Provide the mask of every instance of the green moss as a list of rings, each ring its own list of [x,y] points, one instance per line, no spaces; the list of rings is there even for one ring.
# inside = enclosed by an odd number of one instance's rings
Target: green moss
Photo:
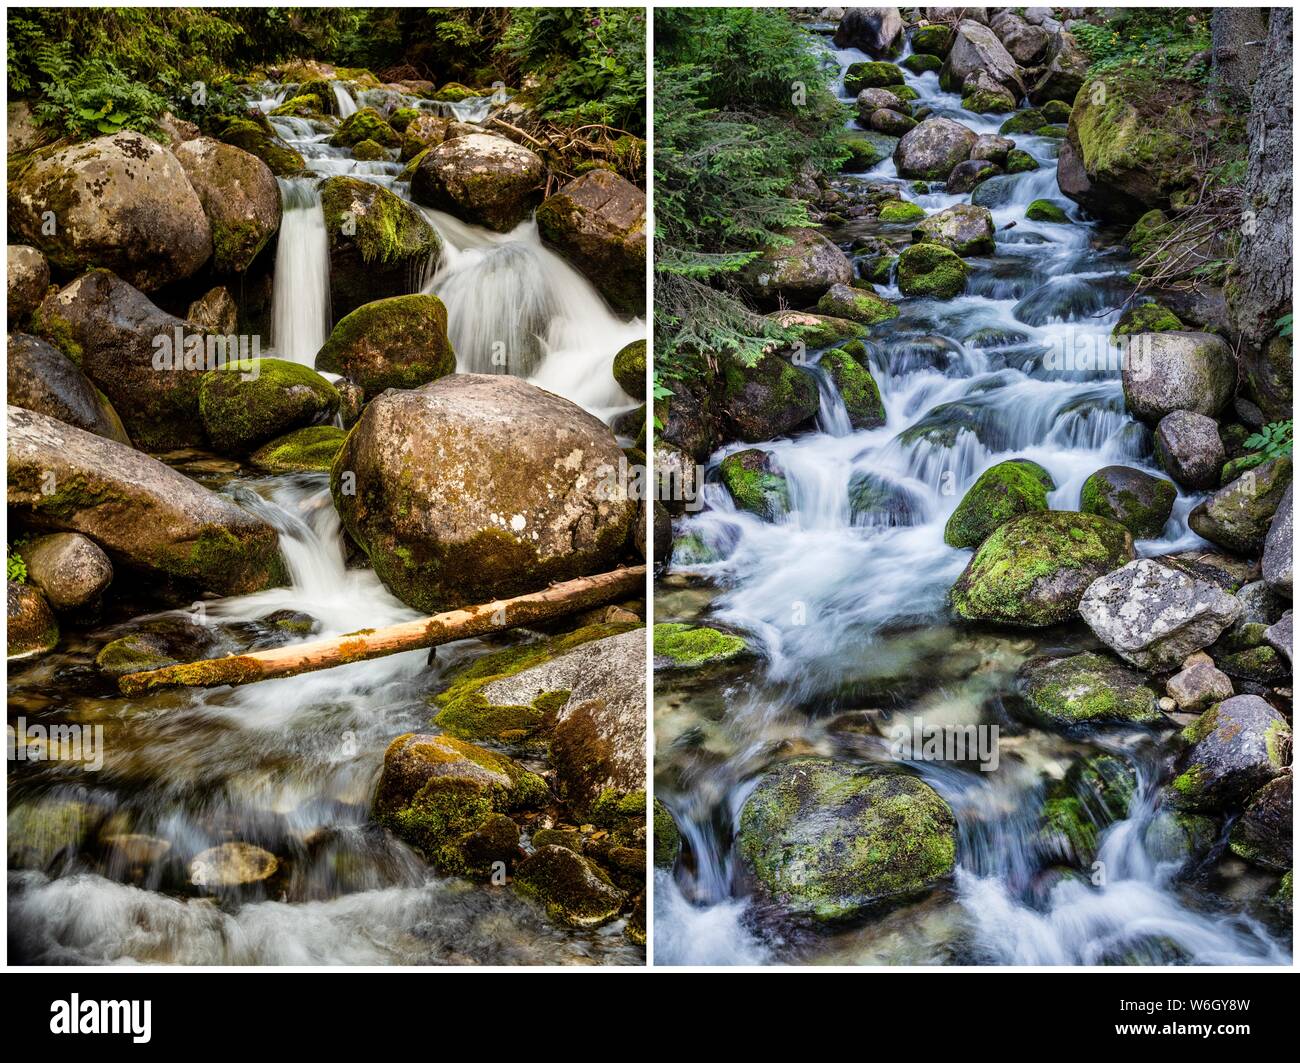
[[[655,656],[668,659],[677,667],[693,668],[733,660],[749,651],[745,640],[735,635],[725,634],[713,628],[676,623],[660,623],[653,627],[653,651]]]
[[[1031,461],[1017,459],[999,463],[984,472],[967,492],[945,526],[944,540],[948,545],[960,548],[974,548],[998,527],[1015,517],[1027,513],[1048,510],[1047,493],[1056,487],[1049,473],[1041,466]]]
[[[1118,336],[1170,331],[1174,332],[1187,330],[1187,326],[1179,319],[1175,313],[1157,302],[1148,302],[1125,310],[1112,332],[1112,336]]]
[[[1104,468],[1088,477],[1081,490],[1080,511],[1099,515],[1124,525],[1136,538],[1155,538],[1161,534],[1171,514],[1177,491],[1173,484],[1166,480],[1153,476],[1143,480],[1145,496],[1112,481]]]
[[[401,146],[401,136],[372,108],[367,107],[356,111],[342,122],[328,142],[334,147],[352,148],[363,141],[371,141],[385,148],[397,148]]]
[[[1038,719],[1050,724],[1067,727],[1089,724],[1121,722],[1148,724],[1160,722],[1163,718],[1158,708],[1155,691],[1141,682],[1141,677],[1110,658],[1099,654],[1085,653],[1052,660],[1036,659],[1027,664],[1022,672],[1022,688],[1027,704]]]
[[[414,154],[396,179],[398,181],[410,181],[419,167],[422,161],[432,148],[426,147]]]
[[[843,318],[799,312],[787,312],[779,316],[784,326],[798,342],[802,342],[807,350],[817,350],[870,334],[869,329],[864,324]]]
[[[361,161],[370,161],[385,160],[389,157],[387,151],[375,141],[366,139],[359,142],[353,147],[352,152],[354,158]]]
[[[364,304],[341,319],[316,357],[316,367],[321,370],[340,374],[362,387],[367,402],[388,388],[413,389],[455,372],[456,356],[448,338],[446,307],[436,295],[418,293],[378,300]]]
[[[950,299],[964,291],[966,286],[967,268],[956,253],[938,244],[920,243],[906,248],[899,256],[897,270],[899,287],[904,295]]]
[[[1068,224],[1070,220],[1062,208],[1048,200],[1040,199],[1030,203],[1026,209],[1025,215],[1028,220],[1042,222]]]
[[[339,407],[339,395],[330,383],[309,367],[281,359],[262,358],[240,360],[204,374],[199,391],[199,412],[212,445],[224,453],[246,453],[295,426],[332,415]]]
[[[669,868],[674,865],[681,852],[682,844],[681,835],[671,814],[659,798],[655,797],[653,801],[653,858],[655,866]]]
[[[886,87],[905,84],[904,74],[898,66],[892,63],[880,61],[869,61],[850,64],[844,75],[844,87],[847,94],[854,95],[866,88],[877,87]]]
[[[1036,171],[1039,167],[1038,162],[1025,151],[1018,149],[1013,149],[1008,154],[1005,168],[1007,173],[1013,174]]]
[[[397,108],[388,118],[388,125],[398,133],[404,133],[411,121],[420,116],[423,112],[416,108]]]
[[[637,340],[624,346],[615,356],[613,364],[613,376],[623,390],[635,399],[644,400],[646,395],[645,379],[647,366],[646,357],[646,340]]]
[[[952,44],[953,32],[950,26],[939,23],[913,27],[911,31],[911,43],[914,52],[937,57],[945,56]]]
[[[271,116],[281,116],[310,117],[322,114],[322,106],[320,97],[313,93],[296,95],[275,108],[270,112]]]
[[[1038,128],[1034,133],[1038,136],[1059,139],[1063,139],[1067,134],[1067,127],[1063,125],[1053,124],[1048,124]]]
[[[277,474],[300,472],[328,472],[347,435],[345,431],[334,426],[316,425],[294,431],[270,442],[251,455],[250,464],[262,471]]]
[[[485,94],[456,82],[449,82],[438,89],[430,98],[437,101],[446,102],[459,102]]]
[[[920,52],[916,52],[902,60],[900,64],[903,68],[914,74],[920,74],[932,71],[937,71],[943,66],[943,60],[937,55]]]
[[[823,295],[817,304],[817,309],[826,315],[857,321],[866,325],[875,324],[897,317],[900,312],[897,305],[865,289],[836,285]]]
[[[1035,109],[1028,109],[1016,113],[1006,120],[999,129],[999,134],[1005,136],[1017,133],[1033,133],[1047,122],[1041,110]]]
[[[728,455],[720,464],[719,471],[723,483],[738,508],[770,521],[777,519],[789,510],[788,484],[785,477],[774,470],[765,451],[750,449]]]
[[[845,405],[852,427],[860,430],[882,427],[886,422],[886,413],[878,386],[871,373],[845,347],[827,351],[817,363],[832,379]]]
[[[261,159],[276,176],[283,176],[300,172],[306,167],[301,155],[274,136],[270,131],[251,119],[239,117],[230,117],[219,121],[217,125],[217,135],[222,141],[248,152]]]
[[[914,203],[902,200],[888,201],[881,207],[879,217],[882,222],[894,223],[909,222],[926,217],[926,211]]]
[[[322,208],[333,248],[336,240],[347,239],[355,242],[364,263],[384,265],[401,261],[424,260],[441,250],[439,238],[416,208],[388,190],[357,178],[335,177],[325,181],[321,188]],[[355,224],[355,236],[340,236],[349,217]]]
[[[1148,99],[1150,86],[1126,74],[1108,73],[1091,79],[1081,87],[1070,121],[1086,169],[1096,180],[1112,181],[1131,171],[1145,171],[1152,184],[1159,188],[1171,189],[1178,183],[1187,164],[1185,149],[1186,137],[1192,126],[1188,103],[1166,92],[1161,99]]]
[[[979,89],[966,95],[962,99],[962,107],[966,110],[976,113],[985,114],[993,114],[1010,112],[1015,109],[1014,100],[1007,94],[990,90]]]

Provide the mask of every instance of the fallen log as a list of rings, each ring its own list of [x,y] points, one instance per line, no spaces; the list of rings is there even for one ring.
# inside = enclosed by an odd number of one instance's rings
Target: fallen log
[[[362,630],[335,637],[254,652],[173,665],[154,670],[131,673],[119,677],[118,684],[122,694],[134,695],[165,687],[183,686],[204,687],[244,684],[285,677],[437,645],[551,619],[643,591],[647,567],[641,564],[555,584],[543,591],[458,609],[380,629]]]

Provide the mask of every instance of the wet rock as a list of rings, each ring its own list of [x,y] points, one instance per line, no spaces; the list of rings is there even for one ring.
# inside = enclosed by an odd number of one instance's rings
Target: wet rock
[[[440,298],[428,293],[392,297],[364,304],[344,317],[334,328],[315,360],[317,370],[336,373],[361,386],[367,402],[389,388],[414,389],[455,371],[456,357],[447,335],[447,311]]]
[[[877,59],[888,58],[896,55],[902,50],[904,27],[898,8],[847,8],[834,33],[834,43],[837,48],[856,48]]]
[[[1112,331],[1112,337],[1158,332],[1180,332],[1187,331],[1187,327],[1172,310],[1157,302],[1146,302],[1126,308]]]
[[[1116,723],[1150,724],[1160,722],[1163,717],[1157,706],[1157,693],[1145,683],[1142,675],[1101,654],[1083,653],[1063,658],[1034,657],[1024,663],[1017,674],[1017,684],[1028,707],[1039,720],[1050,725],[1069,728],[1085,725]]]
[[[41,656],[57,646],[59,638],[58,623],[39,588],[10,580],[7,584],[7,652],[9,661]]]
[[[275,876],[279,869],[279,861],[273,854],[257,846],[244,842],[230,842],[200,852],[189,864],[190,883],[203,891],[214,893],[264,885]]]
[[[50,606],[57,611],[92,610],[113,580],[112,563],[97,544],[83,535],[63,532],[38,537],[23,546],[22,555],[26,564],[29,581],[43,593]]]
[[[967,76],[960,88],[963,108],[976,113],[990,114],[1007,113],[1015,110],[1017,99],[1016,95],[1002,86],[995,78],[983,71],[976,71]]]
[[[1067,105],[1072,105],[1086,79],[1089,65],[1087,58],[1071,33],[1058,31],[1053,36],[1047,65],[1028,91],[1029,101],[1038,107],[1053,101],[1059,101]]]
[[[281,196],[275,177],[263,161],[238,148],[209,137],[201,137],[176,146],[174,152],[199,197],[210,225],[213,245],[212,267],[219,273],[243,273],[279,228],[281,219]]]
[[[637,340],[624,346],[615,356],[613,364],[613,374],[620,387],[631,397],[643,402],[646,397],[646,340]]]
[[[834,284],[851,284],[853,276],[851,263],[841,250],[814,229],[791,229],[782,234],[794,242],[786,246],[768,248],[740,274],[741,282],[751,296],[763,306],[770,307],[783,303],[796,307],[811,305]]]
[[[1154,424],[1177,409],[1213,417],[1225,406],[1233,391],[1236,375],[1236,364],[1231,349],[1220,337],[1205,333],[1161,332],[1131,338],[1128,357],[1122,370],[1122,379],[1126,404],[1135,416]]]
[[[868,87],[860,90],[856,97],[856,105],[859,124],[869,126],[871,116],[878,110],[889,110],[904,116],[910,116],[911,104],[885,87]]]
[[[897,283],[903,295],[944,299],[951,299],[965,291],[968,269],[956,253],[938,244],[926,242],[909,246],[899,255],[897,266]]]
[[[844,284],[835,284],[818,300],[817,309],[825,315],[870,324],[878,323],[898,316],[898,307],[865,288],[857,288]]]
[[[275,176],[285,176],[300,173],[306,165],[302,155],[275,136],[268,122],[264,117],[231,116],[217,119],[214,123],[214,131],[220,140],[253,155],[263,161]]]
[[[1292,648],[1293,644],[1292,623],[1292,610],[1287,610],[1279,620],[1265,630],[1264,635],[1266,642],[1278,652],[1286,661],[1289,667],[1292,663]]]
[[[992,253],[994,247],[993,226],[991,212],[986,208],[962,204],[958,204],[930,216],[915,226],[912,233],[914,241],[941,245],[961,256],[967,256]]]
[[[35,413],[10,407],[8,413],[8,501],[12,514],[32,528],[78,532],[96,541],[118,565],[184,578],[219,594],[245,594],[274,584],[284,577],[276,533],[268,524],[160,462],[140,452]]]
[[[637,501],[618,489],[616,474],[622,454],[608,427],[575,405],[512,376],[454,373],[414,391],[389,390],[370,402],[335,461],[330,484],[344,527],[369,556],[376,572],[393,593],[409,605],[427,612],[535,591],[551,583],[610,568],[623,550],[637,511]]]
[[[923,25],[917,25],[911,29],[911,43],[915,53],[938,57],[945,56],[952,43],[952,28],[938,21]]]
[[[400,146],[402,138],[374,108],[362,107],[341,122],[329,141],[331,145],[337,147],[352,148],[364,141],[369,140],[385,148],[396,148]]]
[[[1211,851],[1218,837],[1219,825],[1217,820],[1208,816],[1192,813],[1163,810],[1150,820],[1143,834],[1143,845],[1148,854],[1156,861],[1181,863],[1203,857]]]
[[[1211,663],[1199,662],[1185,667],[1166,681],[1166,691],[1173,699],[1178,709],[1185,712],[1199,712],[1233,696],[1234,691],[1231,679]]]
[[[908,487],[880,475],[860,471],[851,477],[848,486],[850,517],[854,526],[873,527],[907,527],[918,523],[925,511],[925,500]]]
[[[1001,135],[987,134],[978,135],[971,150],[970,160],[986,160],[1003,167],[1007,162],[1009,155],[1015,147],[1015,142]]]
[[[99,670],[111,678],[219,656],[230,648],[215,626],[191,621],[188,617],[166,616],[145,621],[137,629],[106,644],[98,653],[95,663]]]
[[[748,646],[743,638],[710,627],[676,623],[660,623],[654,625],[653,634],[654,663],[656,670],[665,669],[697,668],[731,661],[748,653]]]
[[[1270,524],[1265,540],[1262,564],[1263,577],[1271,590],[1280,596],[1290,598],[1293,591],[1292,558],[1294,533],[1293,518],[1293,485],[1288,483]]]
[[[320,185],[322,209],[329,241],[331,310],[335,322],[365,303],[410,293],[418,288],[421,278],[438,261],[441,254],[441,240],[416,207],[372,182],[347,176],[335,176]]]
[[[95,386],[103,391],[137,447],[157,451],[203,444],[204,436],[198,413],[198,394],[202,376],[210,360],[220,361],[238,356],[236,347],[158,308],[143,293],[109,271],[96,269],[78,278],[56,293],[51,293],[33,315],[33,329],[72,359]],[[170,342],[164,347],[154,341],[160,337]]]
[[[975,548],[996,529],[1015,517],[1029,513],[1048,511],[1047,493],[1056,487],[1050,475],[1042,466],[1027,460],[1015,459],[995,465],[983,473],[967,492],[945,526],[944,540],[948,545],[960,548]]]
[[[544,164],[534,152],[505,138],[479,133],[454,138],[432,149],[421,161],[411,182],[412,195],[416,202],[450,212],[466,220],[502,232],[508,231],[523,221],[539,200]]]
[[[339,397],[331,384],[307,366],[281,359],[259,358],[230,363],[227,367],[212,370],[203,377],[199,398],[199,410],[205,431],[213,447],[220,453],[245,455],[290,430],[330,419],[338,409]]]
[[[1156,431],[1156,453],[1162,467],[1179,484],[1192,490],[1204,490],[1216,486],[1219,482],[1220,472],[1227,459],[1216,421],[1210,417],[1185,410],[1177,410],[1161,418]]]
[[[653,822],[653,860],[656,867],[670,868],[674,866],[682,850],[682,838],[672,814],[659,798],[655,797],[652,804]]]
[[[1028,627],[1049,626],[1075,617],[1083,594],[1096,579],[1120,567],[1133,557],[1133,538],[1122,525],[1091,514],[1051,511],[1020,516],[1001,526],[986,538],[952,588],[950,599],[957,615],[966,620],[986,620]]]
[[[758,449],[746,449],[729,455],[720,463],[719,475],[738,509],[755,514],[764,520],[773,521],[784,515],[789,509],[789,491],[786,479],[769,453]]]
[[[737,843],[738,852],[765,893],[786,912],[824,923],[854,917],[877,905],[895,903],[927,892],[950,875],[955,863],[955,821],[950,807],[927,785],[915,777],[810,756],[786,761],[766,771],[741,810]]]
[[[900,139],[894,153],[894,160],[899,177],[933,181],[946,180],[955,166],[968,159],[977,139],[976,134],[966,127],[950,119],[939,117],[932,117],[926,119]]]
[[[1192,653],[1213,643],[1241,614],[1241,603],[1218,588],[1146,558],[1131,562],[1090,585],[1079,604],[1079,612],[1097,636],[1123,658],[1140,668],[1155,671],[1175,667]]]
[[[950,194],[959,194],[969,192],[982,182],[1001,173],[1001,168],[994,163],[984,160],[968,160],[957,165],[950,174],[946,186],[946,191]]]
[[[870,371],[851,356],[846,348],[836,348],[823,355],[818,364],[830,377],[844,402],[850,425],[856,430],[871,429],[883,426],[886,421],[886,413],[879,389]]]
[[[1292,868],[1293,802],[1293,780],[1289,771],[1267,783],[1252,795],[1230,835],[1229,844],[1235,854],[1256,864],[1278,871],[1286,871]]]
[[[610,170],[594,169],[570,182],[543,202],[535,215],[542,237],[554,246],[600,290],[613,307],[623,313],[645,316],[646,196],[641,190]]]
[[[732,356],[724,355],[722,359],[722,379],[718,399],[719,419],[726,437],[752,443],[765,442],[790,432],[814,418],[820,405],[816,382],[810,374],[801,371],[774,352],[761,356],[753,366],[745,366]]]
[[[627,898],[595,863],[562,846],[548,845],[538,849],[518,866],[515,872],[514,883],[518,891],[543,903],[550,919],[562,925],[579,928],[596,927],[608,922],[617,916]]]
[[[38,337],[11,332],[8,341],[7,379],[9,404],[30,410],[129,446],[130,440],[113,406],[65,354]]]
[[[1209,649],[1218,667],[1231,676],[1244,681],[1272,685],[1282,682],[1288,674],[1290,668],[1266,638],[1267,624],[1249,620],[1244,616]]]
[[[397,737],[387,748],[372,810],[375,820],[424,854],[434,866],[446,873],[482,876],[491,872],[480,863],[484,827],[490,830],[495,816],[539,807],[548,797],[545,781],[504,756],[446,735],[408,734]]]
[[[186,313],[186,319],[194,324],[219,335],[228,335],[236,333],[238,328],[238,306],[226,288],[218,286],[190,304]]]
[[[49,266],[43,254],[34,247],[18,244],[9,244],[7,252],[7,318],[10,328],[25,321],[44,298],[50,282]]]
[[[49,798],[36,801],[11,802],[8,809],[6,837],[9,868],[15,869],[27,868],[44,871],[53,867],[62,857],[79,851],[88,841],[104,816],[103,809],[83,801]]]
[[[718,443],[715,434],[711,395],[701,393],[701,389],[669,381],[670,394],[654,400],[654,415],[661,426],[655,433],[656,445],[661,442],[672,445],[696,460],[706,460]]]
[[[1081,491],[1080,511],[1106,517],[1123,525],[1137,538],[1158,538],[1170,517],[1177,492],[1168,481],[1127,466],[1108,466],[1092,474],[1085,482]]]
[[[1290,752],[1291,730],[1285,718],[1260,697],[1246,694],[1233,697],[1206,711],[1182,733],[1190,746],[1170,787],[1169,798],[1178,808],[1200,810],[1235,809],[1259,788],[1283,773]]]
[[[898,142],[898,138],[868,130],[860,132],[848,132],[843,141],[851,156],[841,164],[841,172],[855,174],[865,173],[882,161],[891,156]]]
[[[886,108],[873,111],[868,120],[869,127],[872,131],[892,137],[900,137],[917,126],[917,121],[908,115]]]
[[[681,513],[698,499],[703,483],[703,470],[692,458],[679,448],[667,443],[657,442],[654,448],[653,470],[655,481],[655,492],[670,515]]]
[[[250,465],[264,472],[275,474],[302,472],[328,472],[346,437],[347,432],[331,425],[315,425],[293,431],[275,439],[256,450],[248,459]]]
[[[37,155],[9,186],[9,228],[20,240],[41,250],[53,265],[69,272],[105,266],[146,292],[195,274],[212,256],[212,234],[199,197],[177,158],[158,143],[133,130],[124,131]],[[59,220],[54,228],[44,224],[49,211]]]
[[[990,28],[972,20],[965,19],[955,24],[951,46],[939,75],[941,87],[949,91],[959,91],[970,75],[983,72],[1016,99],[1024,95],[1025,89],[1017,62]]]
[[[1292,464],[1289,457],[1278,457],[1246,472],[1196,506],[1189,515],[1188,522],[1193,531],[1216,544],[1241,554],[1256,554],[1264,549],[1272,520],[1291,484]]]
[[[1076,760],[1062,780],[1050,786],[1043,810],[1043,824],[1039,832],[1039,841],[1044,847],[1079,866],[1089,866],[1095,858],[1101,831],[1110,824],[1127,817],[1130,803],[1137,787],[1136,771],[1124,760],[1107,752]]]

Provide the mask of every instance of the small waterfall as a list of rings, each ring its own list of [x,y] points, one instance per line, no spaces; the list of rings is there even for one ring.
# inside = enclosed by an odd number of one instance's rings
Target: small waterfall
[[[328,241],[316,178],[282,178],[277,179],[281,189],[283,212],[276,259],[272,311],[272,345],[279,357],[310,366],[314,365],[316,354],[324,344],[329,331],[329,268]]]
[[[331,85],[340,119],[346,119],[358,110],[357,103],[343,82],[333,81]]]

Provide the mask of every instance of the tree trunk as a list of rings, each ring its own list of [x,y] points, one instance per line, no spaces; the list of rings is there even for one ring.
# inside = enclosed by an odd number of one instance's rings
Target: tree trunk
[[[1243,104],[1250,100],[1264,54],[1264,42],[1268,34],[1269,16],[1266,8],[1221,7],[1214,10],[1211,17],[1213,81],[1237,103]]]
[[[337,637],[222,658],[208,659],[123,675],[118,680],[121,692],[131,696],[162,687],[185,686],[205,687],[243,684],[299,674],[487,634],[562,616],[644,591],[646,568],[643,564],[556,584],[543,591],[456,610],[376,630],[363,630]]]

